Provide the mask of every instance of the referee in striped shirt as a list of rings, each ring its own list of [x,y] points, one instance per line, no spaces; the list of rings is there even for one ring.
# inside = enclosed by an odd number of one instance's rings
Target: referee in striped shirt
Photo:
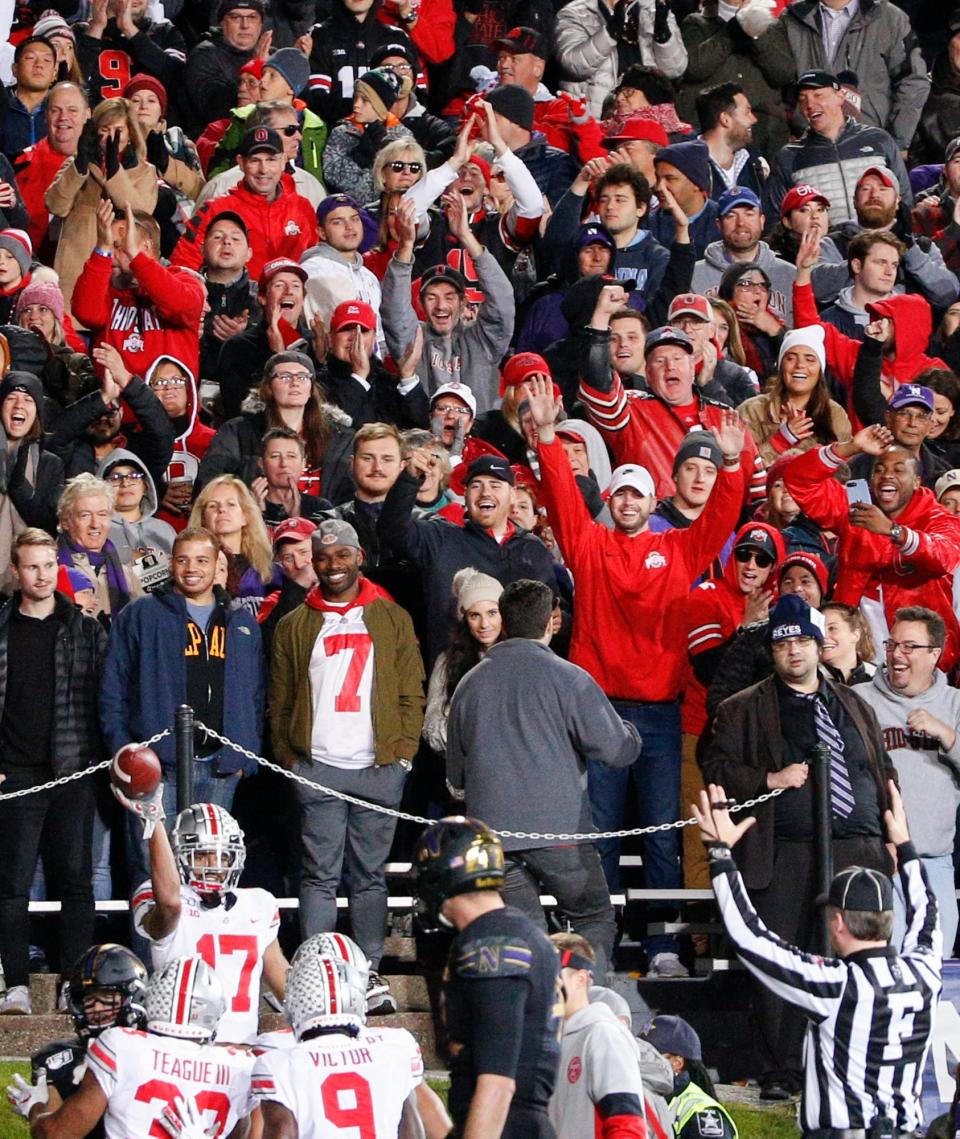
[[[712,784],[693,808],[710,859],[712,883],[725,928],[745,966],[768,988],[800,1009],[809,1018],[804,1044],[804,1086],[801,1119],[802,1132],[811,1139],[881,1139],[913,1136],[922,1123],[919,1095],[941,983],[941,939],[935,899],[909,835],[900,795],[892,780],[889,785],[891,808],[884,815],[889,841],[895,845],[907,911],[907,931],[900,954],[889,942],[893,919],[892,884],[878,871],[851,866],[833,878],[828,897],[829,930],[836,957],[821,959],[784,942],[766,928],[751,905],[730,849],[756,820],[731,821],[723,788]]]

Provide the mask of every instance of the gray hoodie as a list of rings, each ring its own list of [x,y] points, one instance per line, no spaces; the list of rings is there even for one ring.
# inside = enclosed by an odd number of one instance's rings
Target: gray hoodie
[[[496,406],[499,396],[499,363],[509,344],[514,331],[515,307],[513,287],[492,253],[485,249],[475,261],[478,285],[484,296],[477,319],[471,324],[458,324],[449,335],[441,335],[433,331],[428,322],[423,322],[423,352],[419,379],[431,397],[440,386],[457,380],[470,387],[477,400],[477,413],[481,414]],[[400,359],[407,347],[414,339],[419,321],[411,297],[413,263],[399,262],[395,256],[390,261],[383,283],[383,304],[381,312],[388,349],[395,359]]]
[[[598,1132],[596,1107],[606,1096],[617,1096],[620,1116],[635,1112],[642,1120],[644,1092],[634,1040],[630,1031],[618,1019],[611,1009],[602,1004],[590,1004],[564,1020],[559,1075],[555,1089],[548,1105],[548,1114],[559,1139],[582,1139]]]
[[[768,306],[789,326],[793,325],[792,302],[792,292],[796,271],[795,266],[777,256],[765,241],[760,241],[755,260],[769,276],[772,290]],[[735,262],[720,239],[707,245],[703,259],[696,262],[690,291],[709,296],[717,295],[723,273]]]
[[[169,556],[176,533],[168,523],[154,517],[159,502],[155,484],[144,463],[132,452],[118,448],[105,457],[99,464],[97,474],[104,479],[111,469],[118,464],[129,464],[144,473],[145,493],[141,503],[141,520],[133,524],[115,513],[110,527],[109,538],[113,543],[123,564],[133,567],[145,589],[156,588],[168,575]],[[138,555],[142,549],[157,559],[155,565],[144,565],[142,560],[138,562]]]
[[[943,673],[937,669],[931,688],[914,697],[903,696],[891,689],[887,677],[887,668],[879,669],[870,682],[854,686],[853,691],[874,709],[883,734],[884,744],[896,768],[912,838],[918,852],[923,856],[935,857],[953,852],[956,814],[960,799],[960,734],[952,751],[912,748],[907,741],[907,718],[912,711],[922,709],[960,732],[960,690],[949,686]]]

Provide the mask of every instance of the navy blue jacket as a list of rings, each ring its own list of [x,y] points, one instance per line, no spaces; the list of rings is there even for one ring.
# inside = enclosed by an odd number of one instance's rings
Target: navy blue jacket
[[[144,740],[174,723],[174,710],[185,702],[187,686],[185,655],[188,616],[184,597],[170,589],[142,598],[124,607],[112,624],[100,688],[100,719],[107,747],[111,754],[129,742]],[[226,651],[223,705],[224,734],[244,747],[260,753],[266,678],[259,626],[249,611],[227,609],[229,597],[217,588],[217,603],[226,608]],[[252,773],[257,765],[226,746],[213,754],[219,774]],[[169,778],[176,764],[173,734],[153,745]]]
[[[27,110],[16,96],[16,85],[0,88],[0,150],[11,162],[19,157],[26,148],[35,144],[48,135],[45,115],[47,99],[43,100],[32,112]]]

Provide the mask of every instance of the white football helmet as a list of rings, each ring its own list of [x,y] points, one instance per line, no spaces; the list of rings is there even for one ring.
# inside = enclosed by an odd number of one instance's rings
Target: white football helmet
[[[316,1028],[341,1028],[357,1033],[366,1021],[368,974],[343,957],[323,952],[323,940],[332,935],[320,934],[310,938],[300,946],[290,967],[285,986],[284,1011],[298,1041],[310,1030]],[[366,960],[355,945],[350,944],[366,965]]]
[[[314,955],[325,955],[338,958],[358,973],[352,982],[365,989],[369,978],[370,962],[357,943],[348,936],[334,932],[325,932],[314,935],[303,942],[296,950],[292,959],[294,963],[301,953],[310,953]]]
[[[147,1030],[162,1035],[205,1042],[213,1038],[220,1020],[226,1010],[226,1002],[220,980],[200,956],[188,956],[172,960],[149,979],[145,1003]]]
[[[182,882],[201,893],[224,893],[237,887],[245,862],[245,849],[243,832],[233,817],[220,806],[208,803],[199,803],[186,808],[177,817],[172,836],[172,845]]]

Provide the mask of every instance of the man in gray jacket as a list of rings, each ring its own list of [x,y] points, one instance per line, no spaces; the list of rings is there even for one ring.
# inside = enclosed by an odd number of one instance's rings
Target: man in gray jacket
[[[423,349],[420,378],[430,397],[441,386],[455,381],[467,384],[476,396],[478,414],[493,409],[499,395],[499,362],[512,338],[515,316],[514,288],[491,252],[480,244],[473,232],[461,193],[451,189],[444,196],[449,231],[474,263],[479,287],[485,296],[476,320],[469,324],[464,321],[464,296],[468,281],[459,271],[442,264],[426,271],[421,278],[420,299],[427,319],[421,324],[412,303],[411,290],[416,232],[415,205],[410,201],[400,202],[396,217],[398,245],[384,278],[381,314],[388,348],[395,360],[403,359],[421,326],[423,331]]]
[[[791,187],[806,184],[814,185],[830,202],[829,222],[831,229],[855,218],[854,191],[859,178],[868,168],[880,165],[890,169],[897,181],[903,200],[912,206],[913,198],[909,177],[897,141],[884,129],[856,121],[845,113],[845,97],[836,75],[826,70],[803,72],[797,81],[797,110],[810,125],[800,139],[785,146],[773,159],[771,172],[764,188],[764,214],[771,219],[780,217],[782,201]]]
[[[930,81],[918,42],[905,12],[889,0],[795,0],[780,15],[799,75],[819,68],[832,72],[853,71],[857,77],[856,90],[861,100],[861,117],[864,124],[885,129],[893,138],[901,154],[905,154],[911,143],[930,89]],[[814,182],[823,190],[830,192],[821,182]]]
[[[539,581],[521,580],[506,586],[499,603],[505,639],[491,647],[482,661],[464,677],[454,693],[448,722],[447,779],[453,788],[464,790],[470,813],[487,819],[492,829],[542,833],[583,834],[595,831],[586,786],[587,758],[616,767],[629,767],[642,747],[636,728],[620,719],[602,690],[586,671],[555,656],[548,648],[553,629],[553,595],[550,587]],[[597,953],[597,979],[602,978],[609,966],[615,934],[614,912],[595,844],[587,840],[575,843],[501,836],[508,863],[503,897],[546,929],[539,898],[540,888],[556,897],[560,910],[576,932],[588,940]]]
[[[894,762],[912,837],[937,900],[945,955],[951,957],[959,920],[954,881],[953,854],[957,808],[960,803],[960,690],[948,685],[945,674],[937,667],[945,645],[945,627],[942,618],[932,610],[917,606],[898,610],[886,647],[886,665],[868,682],[854,686],[853,691],[872,707],[881,727],[885,747]],[[892,943],[898,945],[904,931],[903,899],[898,887],[895,902],[896,921]]]
[[[769,276],[771,283],[769,306],[787,325],[792,324],[792,292],[796,271],[794,266],[777,256],[761,238],[765,221],[759,196],[749,187],[734,186],[719,197],[717,225],[720,239],[707,245],[703,258],[696,263],[692,282],[691,291],[711,296],[717,295],[723,273],[733,264],[739,262],[756,262]]]

